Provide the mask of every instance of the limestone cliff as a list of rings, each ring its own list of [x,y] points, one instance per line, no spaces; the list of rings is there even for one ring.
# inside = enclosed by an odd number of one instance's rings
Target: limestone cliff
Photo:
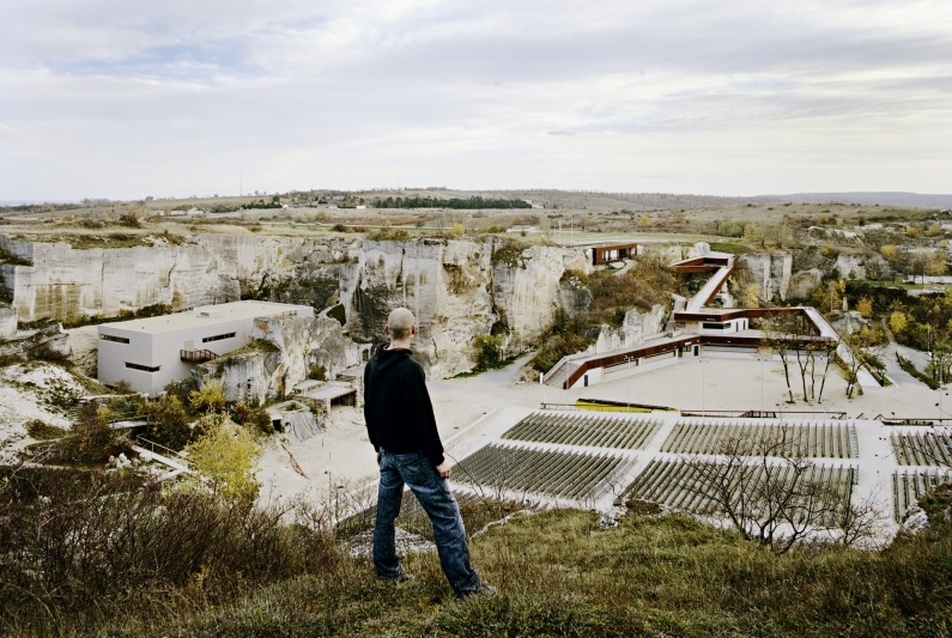
[[[475,335],[490,333],[495,325],[508,336],[508,351],[517,351],[532,344],[554,321],[562,296],[561,277],[568,268],[584,269],[588,267],[583,252],[576,249],[536,246],[510,251],[505,259],[498,258],[499,241],[490,239],[482,242],[433,240],[389,241],[367,241],[361,251],[355,281],[341,280],[341,300],[347,310],[347,326],[353,338],[360,341],[383,340],[382,329],[390,308],[406,305],[416,315],[419,326],[415,347],[418,356],[435,377],[446,377],[472,368],[475,364],[475,353],[472,346]]]
[[[435,377],[449,376],[474,367],[473,338],[478,334],[505,333],[510,353],[529,347],[550,327],[560,309],[574,311],[586,301],[561,279],[568,268],[585,272],[591,269],[583,249],[546,246],[524,246],[493,238],[482,241],[419,239],[404,241],[377,241],[360,238],[332,238],[246,235],[199,235],[178,243],[156,238],[150,247],[75,249],[65,243],[31,243],[0,236],[0,247],[16,259],[0,268],[3,287],[21,324],[47,319],[76,324],[97,317],[114,317],[150,306],[164,306],[172,310],[249,298],[308,304],[319,310],[339,301],[343,309],[344,327],[356,343],[383,340],[382,328],[390,308],[407,305],[417,315],[421,331],[416,342],[419,357]]]
[[[808,270],[800,271],[791,277],[790,285],[788,290],[788,294],[791,299],[805,299],[822,281],[824,274],[824,270],[814,268]]]
[[[376,241],[359,238],[327,238],[200,234],[181,244],[157,239],[152,247],[77,250],[64,243],[32,243],[0,237],[0,247],[22,265],[5,264],[0,277],[21,323],[47,319],[73,323],[97,316],[108,317],[158,304],[176,310],[198,305],[250,298],[309,304],[320,310],[339,298],[350,335],[357,342],[380,340],[386,315],[393,306],[406,305],[417,314],[421,330],[416,344],[421,358],[435,376],[447,376],[471,368],[475,360],[471,347],[474,336],[495,329],[507,335],[509,352],[528,347],[551,325],[560,309],[572,314],[587,305],[587,298],[562,276],[569,269],[587,272],[592,268],[581,249],[544,246],[522,246],[494,238],[479,242],[432,239],[401,241]],[[790,278],[790,259],[784,254],[744,257],[756,276],[764,298],[784,297]],[[702,247],[656,246],[649,251],[673,261],[698,250]]]
[[[885,258],[878,252],[869,251],[860,253],[840,253],[836,258],[835,268],[838,275],[842,278],[856,279],[877,278],[892,273],[893,269]]]
[[[239,292],[236,280],[220,274],[215,253],[200,244],[162,244],[119,249],[98,248],[78,251],[65,243],[37,243],[31,245],[29,252],[31,265],[16,265],[4,273],[5,284],[21,322],[29,323],[45,319],[74,323],[95,316],[113,317],[122,311],[137,310],[148,306],[165,305],[173,309],[236,300]],[[24,252],[16,241],[6,243]]]
[[[0,304],[0,339],[11,339],[16,337],[17,331],[17,318],[16,311],[11,307],[4,304]]]
[[[628,347],[633,347],[643,344],[646,339],[657,336],[663,332],[668,314],[663,305],[656,304],[647,312],[642,312],[635,309],[629,310],[625,315],[622,326],[618,329],[603,326],[593,347],[594,353],[601,353]]]
[[[203,380],[216,379],[222,382],[226,400],[262,403],[269,398],[289,396],[295,386],[308,378],[312,370],[322,366],[328,378],[334,378],[346,368],[357,365],[360,361],[360,348],[343,335],[342,328],[337,321],[324,317],[305,318],[293,316],[280,316],[258,321],[252,331],[253,345],[198,366],[198,374]]]
[[[789,252],[777,252],[742,255],[737,259],[747,267],[753,280],[758,286],[760,299],[764,301],[785,301],[787,297],[792,275],[793,258]]]
[[[560,247],[531,246],[524,249],[516,260],[493,260],[493,300],[500,320],[508,328],[511,340],[510,347],[517,350],[531,345],[551,326],[563,301],[577,302],[576,296],[565,296],[566,291],[562,281],[563,274],[568,270],[588,272],[592,269],[581,250]]]
[[[361,240],[347,240],[274,237],[249,235],[199,235],[184,243],[171,243],[158,238],[151,247],[74,249],[67,243],[31,243],[0,237],[0,247],[26,261],[30,265],[6,265],[0,270],[3,286],[22,323],[29,323],[45,319],[74,323],[96,316],[113,317],[124,311],[135,311],[149,306],[162,305],[174,310],[247,298],[255,298],[311,304],[319,308],[337,291],[338,283],[346,271],[355,267]]]

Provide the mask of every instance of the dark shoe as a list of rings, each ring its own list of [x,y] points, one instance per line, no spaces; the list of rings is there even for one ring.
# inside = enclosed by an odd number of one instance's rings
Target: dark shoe
[[[466,599],[472,597],[480,597],[491,598],[497,596],[498,592],[496,588],[487,584],[481,584],[477,589],[471,590],[465,590],[457,593],[457,598],[461,599]]]
[[[414,577],[410,574],[406,572],[402,572],[398,575],[394,576],[390,576],[378,575],[378,577],[389,582],[396,584],[400,584],[412,581]]]

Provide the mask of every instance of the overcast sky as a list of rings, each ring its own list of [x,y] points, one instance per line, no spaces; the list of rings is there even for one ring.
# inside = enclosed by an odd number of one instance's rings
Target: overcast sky
[[[0,7],[0,200],[130,199],[335,188],[444,186],[463,189],[538,188],[735,195],[821,191],[877,191],[952,192],[952,1],[800,0],[547,0],[267,0],[132,2],[128,0],[2,0]]]

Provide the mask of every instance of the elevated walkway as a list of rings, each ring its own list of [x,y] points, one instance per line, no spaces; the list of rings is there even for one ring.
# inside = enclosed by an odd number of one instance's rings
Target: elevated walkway
[[[171,456],[154,451],[159,445],[152,442],[140,439],[143,445],[134,444],[130,447],[142,458],[159,463],[171,469],[171,471],[159,477],[158,480],[163,481],[182,474],[188,474],[193,472],[185,460],[182,461],[171,458]],[[169,453],[174,454],[170,449]]]
[[[723,309],[707,307],[728,280],[735,266],[735,256],[727,253],[711,252],[704,255],[679,261],[671,266],[676,273],[714,273],[699,291],[687,301],[683,309],[672,313],[673,325],[700,324],[706,322],[728,323],[734,320],[800,315],[815,334],[779,335],[791,349],[814,347],[819,343],[831,348],[836,344],[837,355],[850,366],[854,358],[852,350],[840,340],[838,333],[820,312],[809,306],[775,308],[737,308]],[[572,388],[580,381],[586,385],[597,382],[604,376],[610,375],[613,369],[630,368],[665,359],[679,359],[690,349],[696,357],[701,346],[712,346],[719,351],[728,348],[752,351],[763,347],[765,338],[762,332],[753,330],[735,331],[712,334],[710,330],[697,329],[676,336],[670,331],[667,336],[654,339],[635,346],[604,353],[584,354],[565,357],[543,376],[542,383],[564,389]],[[869,370],[861,367],[857,374],[860,387],[878,387],[880,384]]]
[[[702,256],[679,261],[672,265],[672,269],[678,274],[702,273],[713,272],[713,274],[699,291],[687,303],[686,312],[698,312],[712,301],[733,272],[735,261],[735,256],[727,253],[712,252]]]

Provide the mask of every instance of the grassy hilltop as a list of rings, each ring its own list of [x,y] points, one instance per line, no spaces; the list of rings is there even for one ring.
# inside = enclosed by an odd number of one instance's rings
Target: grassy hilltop
[[[886,548],[873,551],[831,546],[804,546],[780,555],[725,531],[676,515],[660,515],[647,505],[636,505],[617,521],[600,520],[596,513],[575,510],[515,511],[513,505],[491,501],[463,501],[476,569],[501,591],[497,598],[456,601],[445,582],[435,552],[408,555],[404,565],[417,579],[397,587],[375,578],[369,559],[350,553],[370,527],[368,516],[333,529],[324,511],[307,507],[283,513],[298,522],[279,522],[278,511],[259,511],[240,501],[224,502],[196,493],[170,493],[99,475],[37,478],[24,471],[0,484],[4,515],[0,516],[0,632],[12,636],[534,636],[945,636],[952,627],[952,539],[949,519],[949,491],[931,506],[932,522],[924,532],[901,535]],[[425,537],[429,534],[424,517],[411,511],[401,526]]]

